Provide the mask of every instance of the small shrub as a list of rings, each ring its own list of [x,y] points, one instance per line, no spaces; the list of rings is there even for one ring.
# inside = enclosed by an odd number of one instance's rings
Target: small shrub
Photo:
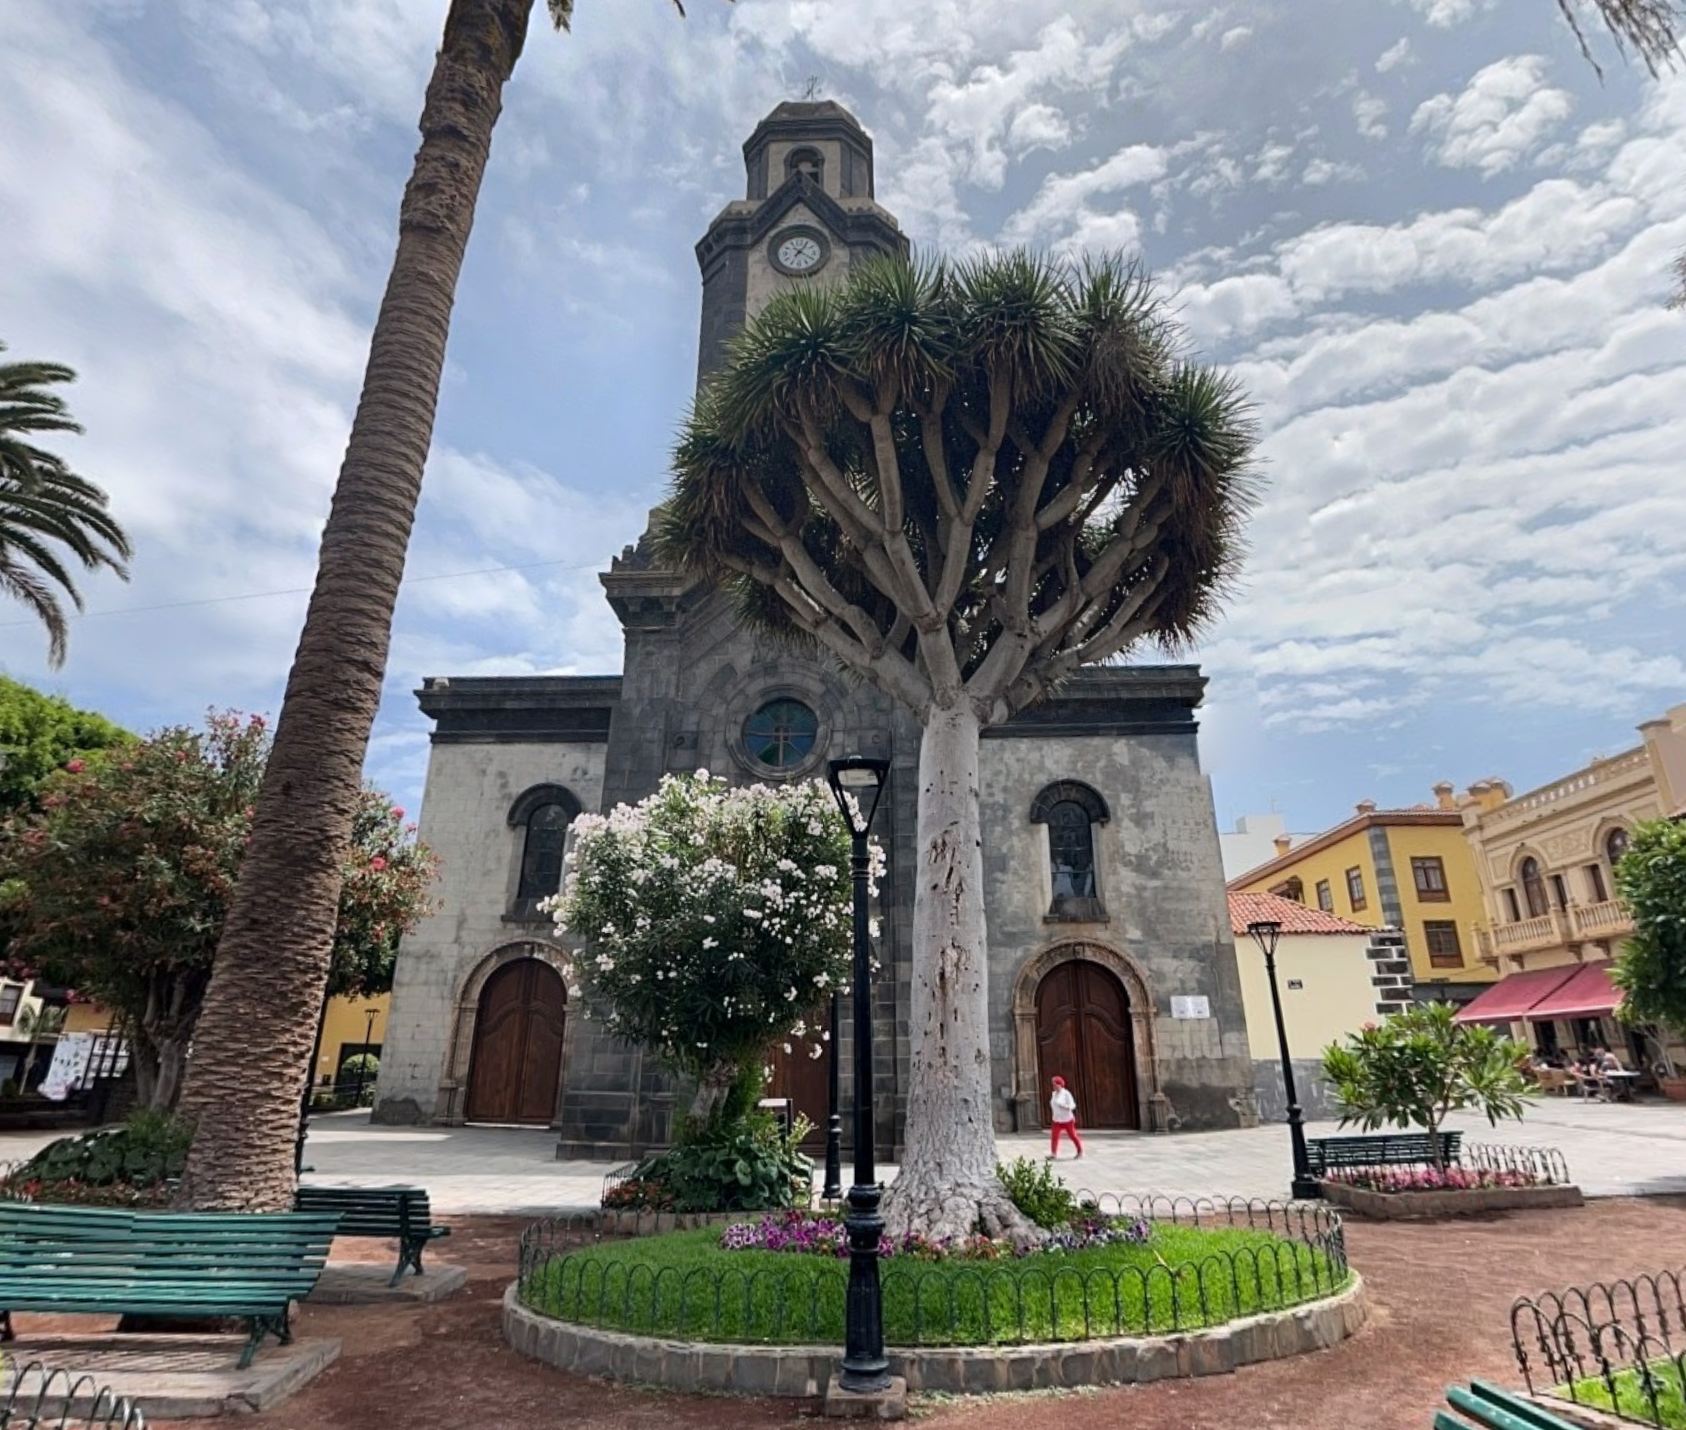
[[[630,1177],[605,1195],[603,1206],[616,1209],[666,1210],[689,1213],[776,1210],[809,1205],[814,1164],[798,1147],[812,1125],[800,1116],[787,1138],[775,1119],[763,1113],[730,1122],[703,1127],[675,1147],[640,1162]]]
[[[1047,1164],[1021,1156],[1011,1163],[998,1164],[997,1174],[1009,1198],[1020,1212],[1040,1227],[1050,1230],[1069,1225],[1080,1210],[1076,1196]]]
[[[15,1099],[21,1096],[21,1089],[17,1081],[9,1078],[0,1083],[0,1099]]]
[[[59,1200],[52,1189],[122,1188],[141,1190],[161,1186],[181,1175],[191,1138],[190,1128],[165,1112],[137,1112],[124,1127],[59,1140],[49,1144],[13,1174],[12,1183],[37,1185],[37,1199]]]

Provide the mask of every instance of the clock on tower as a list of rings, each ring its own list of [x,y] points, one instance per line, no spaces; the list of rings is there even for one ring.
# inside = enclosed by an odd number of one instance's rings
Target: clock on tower
[[[910,246],[893,218],[873,197],[872,141],[851,114],[835,102],[783,102],[762,120],[744,146],[747,180],[746,198],[728,203],[695,248],[704,284],[699,349],[699,383],[722,363],[726,343],[745,320],[781,290],[804,283],[834,281],[847,273],[852,262],[877,254],[905,254]]]

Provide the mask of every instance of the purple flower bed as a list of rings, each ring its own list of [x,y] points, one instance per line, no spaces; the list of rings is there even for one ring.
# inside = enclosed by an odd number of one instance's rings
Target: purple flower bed
[[[886,1235],[880,1239],[880,1256],[932,1261],[953,1258],[988,1260],[1085,1250],[1120,1243],[1146,1245],[1152,1237],[1152,1223],[1143,1218],[1102,1217],[1085,1217],[1054,1231],[1039,1248],[1015,1249],[1009,1242],[979,1235],[964,1239],[934,1239],[915,1232],[896,1240]],[[758,1250],[843,1258],[849,1255],[846,1227],[837,1219],[792,1211],[756,1221],[730,1224],[722,1231],[721,1246],[726,1251]]]
[[[1412,1168],[1380,1168],[1339,1170],[1326,1173],[1323,1179],[1377,1192],[1396,1193],[1503,1189],[1549,1185],[1551,1180],[1530,1170],[1449,1167],[1443,1172],[1427,1166]]]

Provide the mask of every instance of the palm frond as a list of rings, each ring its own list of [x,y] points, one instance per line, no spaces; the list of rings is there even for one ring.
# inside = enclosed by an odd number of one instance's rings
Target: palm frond
[[[1591,3],[1623,53],[1630,48],[1637,53],[1653,76],[1659,75],[1659,66],[1666,65],[1672,68],[1680,56],[1679,27],[1686,14],[1675,0],[1557,0],[1559,10],[1573,31],[1583,55],[1601,76],[1602,70],[1593,54],[1576,9],[1582,3]]]
[[[57,667],[65,657],[69,621],[59,596],[61,592],[79,610],[83,604],[66,558],[90,571],[106,567],[125,579],[132,546],[111,512],[104,490],[73,471],[63,459],[19,435],[47,432],[81,433],[62,397],[46,388],[75,380],[75,371],[60,364],[40,362],[0,363],[0,589],[30,608],[47,628],[50,663]]]

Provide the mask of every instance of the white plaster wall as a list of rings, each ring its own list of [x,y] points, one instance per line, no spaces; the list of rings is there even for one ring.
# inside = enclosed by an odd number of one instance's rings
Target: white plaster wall
[[[1373,967],[1366,955],[1369,934],[1281,935],[1276,954],[1278,980],[1290,1053],[1295,1060],[1318,1059],[1326,1046],[1377,1020],[1375,987],[1371,982]],[[1251,1056],[1260,1062],[1280,1058],[1267,974],[1262,955],[1247,937],[1237,936],[1237,953]]]
[[[486,954],[505,944],[546,937],[546,928],[504,922],[518,876],[522,832],[507,825],[508,812],[516,799],[534,785],[549,783],[569,788],[585,811],[598,811],[602,802],[605,744],[450,743],[433,744],[421,811],[419,837],[439,856],[440,872],[432,893],[436,911],[403,940],[397,959],[392,1003],[377,1090],[377,1115],[399,1120],[431,1119],[451,1037],[455,1003],[463,981]],[[399,1104],[414,1103],[414,1114]]]

